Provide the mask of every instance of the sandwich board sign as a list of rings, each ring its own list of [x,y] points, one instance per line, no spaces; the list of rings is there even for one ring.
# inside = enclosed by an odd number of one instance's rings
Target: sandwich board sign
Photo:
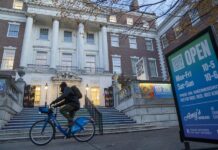
[[[194,141],[214,143],[218,143],[218,50],[213,33],[211,27],[207,28],[168,54],[166,55],[167,63],[170,72],[172,87],[176,105],[180,128],[180,133],[182,141]]]

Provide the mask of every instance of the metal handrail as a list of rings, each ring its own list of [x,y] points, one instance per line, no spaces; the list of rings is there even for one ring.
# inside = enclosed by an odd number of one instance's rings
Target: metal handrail
[[[96,107],[89,99],[86,95],[85,97],[85,108],[87,108],[90,114],[93,118],[96,124],[98,125],[99,129],[99,133],[102,134],[103,134],[103,127],[102,114]]]

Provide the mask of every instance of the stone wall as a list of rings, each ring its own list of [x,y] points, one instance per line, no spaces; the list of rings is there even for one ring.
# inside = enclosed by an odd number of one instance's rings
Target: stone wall
[[[10,76],[8,76],[0,75],[0,129],[17,113],[21,112],[21,111],[23,107],[23,93],[25,84],[26,83],[20,80],[19,80],[15,82],[13,78]]]
[[[163,127],[163,126],[167,127],[172,126],[177,126],[178,124],[176,110],[175,105],[173,99],[147,99],[149,100],[143,99],[131,98],[119,104],[117,107],[118,110],[123,112],[130,117],[135,120],[138,124],[145,123],[155,125]]]

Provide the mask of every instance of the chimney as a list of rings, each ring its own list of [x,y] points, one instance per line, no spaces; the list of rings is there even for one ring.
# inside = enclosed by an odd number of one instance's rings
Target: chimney
[[[132,0],[131,4],[130,5],[130,11],[139,11],[139,7],[138,0]]]

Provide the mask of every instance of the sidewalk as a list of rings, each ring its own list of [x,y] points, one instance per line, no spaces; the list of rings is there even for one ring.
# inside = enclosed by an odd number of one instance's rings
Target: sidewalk
[[[184,145],[180,142],[178,133],[179,129],[177,128],[170,128],[172,129],[159,130],[143,132],[139,132],[122,134],[117,134],[98,136],[94,137],[89,143],[79,143],[73,139],[67,139],[69,140],[63,139],[53,140],[52,142],[45,146],[37,146],[33,145],[30,141],[3,143],[0,144],[0,150],[24,150],[22,149],[29,150],[180,150],[184,149]],[[217,150],[218,150],[218,145],[191,142],[191,148],[195,149],[198,148],[202,148],[206,149],[217,146]]]

